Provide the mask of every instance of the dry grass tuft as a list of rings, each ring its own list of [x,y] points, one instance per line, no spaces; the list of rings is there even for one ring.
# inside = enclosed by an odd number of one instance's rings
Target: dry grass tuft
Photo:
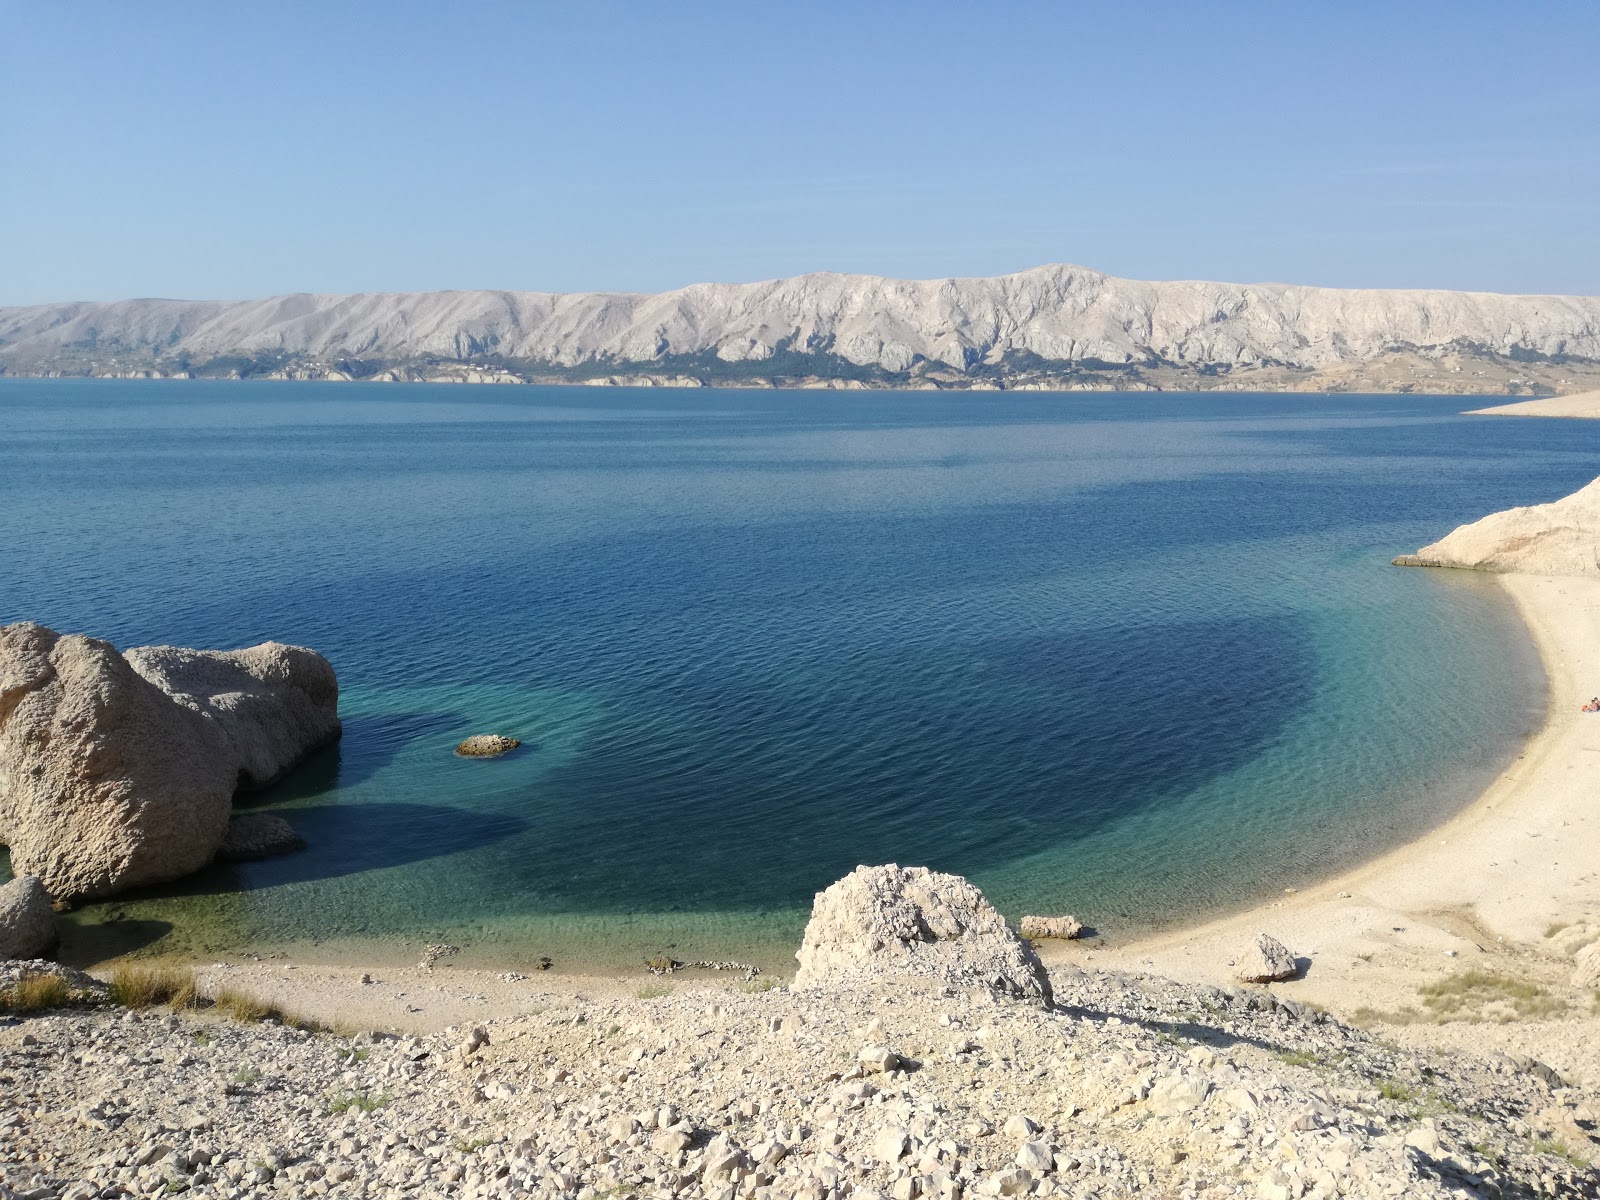
[[[74,994],[66,980],[55,974],[26,974],[13,987],[0,994],[0,1009],[18,1012],[30,1012],[65,1007],[73,1002]]]
[[[1487,1021],[1504,1024],[1521,1019],[1536,1019],[1556,1016],[1567,1010],[1566,1002],[1534,983],[1486,971],[1473,969],[1433,983],[1422,985],[1418,990],[1423,1005],[1437,1021]]]
[[[188,969],[167,967],[158,968],[123,965],[116,968],[109,986],[111,1000],[127,1008],[142,1009],[164,1003],[175,1010],[195,1006],[196,992],[193,971]]]
[[[224,988],[213,997],[213,1005],[216,1010],[234,1020],[242,1022],[257,1022],[281,1015],[271,1006],[243,993]]]

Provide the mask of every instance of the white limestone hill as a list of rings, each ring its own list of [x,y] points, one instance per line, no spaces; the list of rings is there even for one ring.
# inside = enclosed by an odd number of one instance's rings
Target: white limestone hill
[[[1163,386],[1162,375],[1249,371],[1324,372],[1403,360],[1400,377],[1446,361],[1472,385],[1457,390],[1513,390],[1534,364],[1555,364],[1577,378],[1569,388],[1553,377],[1544,390],[1575,390],[1600,370],[1600,298],[1434,291],[1348,290],[1287,285],[1133,281],[1070,265],[1051,265],[1000,277],[914,281],[827,272],[746,284],[698,284],[661,294],[482,291],[339,295],[298,294],[235,302],[150,299],[0,308],[0,370],[21,374],[180,374],[233,358],[256,360],[281,373],[337,378],[378,374],[356,364],[497,362],[559,370],[697,364],[714,374],[721,364],[777,374],[893,380],[918,371],[1014,379],[1062,368],[1150,373],[1151,386]],[[1499,373],[1461,368],[1480,359],[1507,368]],[[490,380],[512,382],[527,376],[525,370]],[[424,377],[390,371],[384,378]]]

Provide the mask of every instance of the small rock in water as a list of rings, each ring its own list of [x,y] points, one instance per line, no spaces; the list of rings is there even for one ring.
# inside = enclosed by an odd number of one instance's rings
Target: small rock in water
[[[504,754],[522,745],[520,739],[497,735],[474,735],[459,743],[455,750],[456,755],[464,757],[495,757]]]
[[[281,817],[271,813],[240,813],[231,818],[217,853],[218,858],[225,861],[249,861],[282,855],[304,848],[306,844],[303,838]]]

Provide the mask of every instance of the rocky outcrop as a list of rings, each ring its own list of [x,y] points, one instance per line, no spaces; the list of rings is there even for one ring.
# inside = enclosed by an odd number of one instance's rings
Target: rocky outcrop
[[[958,987],[983,987],[999,994],[1049,1005],[1052,997],[1048,975],[1031,947],[1014,932],[976,886],[958,876],[890,864],[876,867],[861,866],[817,895],[797,958],[796,988],[808,988],[851,983],[891,981],[908,976],[922,977]]]
[[[1307,370],[1400,357],[1437,367],[1446,356],[1491,357],[1526,367],[1531,360],[1600,360],[1600,298],[1304,287],[1291,285],[1127,280],[1066,263],[1003,276],[914,281],[826,272],[745,284],[698,284],[661,294],[464,291],[401,294],[289,295],[237,302],[158,300],[58,304],[0,309],[0,367],[38,371],[98,355],[96,369],[124,375],[179,373],[214,359],[262,356],[282,375],[309,368],[327,379],[362,359],[397,377],[412,377],[393,362],[437,365],[478,359],[486,372],[508,362],[600,369],[609,376],[630,364],[669,364],[676,359],[759,365],[784,357],[808,359],[813,366],[786,373],[847,377],[869,371],[902,376],[921,363],[962,374],[1009,364],[1162,365],[1186,369],[1268,367]]]
[[[217,854],[218,859],[225,861],[250,861],[283,855],[304,848],[306,842],[285,819],[272,813],[244,813],[233,816],[229,822]]]
[[[1070,940],[1079,938],[1083,931],[1083,925],[1073,916],[1047,917],[1031,916],[1023,916],[1019,923],[1019,932],[1023,937],[1031,939],[1057,939]]]
[[[1600,478],[1556,502],[1504,510],[1460,527],[1438,541],[1422,548],[1415,554],[1395,558],[1396,566],[1454,567],[1501,573],[1571,576],[1600,576]]]
[[[520,746],[521,740],[501,735],[475,735],[467,738],[457,745],[455,752],[458,756],[479,758],[500,756]]]
[[[1265,933],[1260,933],[1250,947],[1232,963],[1235,978],[1245,983],[1264,983],[1291,979],[1298,973],[1299,967],[1295,955],[1280,942]]]
[[[1571,979],[1573,987],[1588,989],[1600,989],[1600,943],[1590,943],[1579,950],[1574,957],[1574,968]]]
[[[226,737],[239,764],[238,787],[257,790],[274,783],[311,752],[337,739],[342,727],[337,713],[338,685],[334,670],[324,657],[309,649],[271,641],[237,651],[206,651],[167,646],[133,647],[123,655],[136,671],[177,702],[205,717]]]
[[[33,959],[49,950],[56,942],[57,936],[50,896],[40,881],[32,876],[20,876],[0,886],[0,959]]]
[[[31,622],[0,627],[0,841],[10,848],[13,872],[36,876],[54,897],[92,897],[185,875],[211,861],[226,826],[238,770],[233,750],[220,730],[197,712],[177,704],[135,670],[109,643],[81,635],[61,635]]]
[[[337,687],[330,666],[311,651],[271,644],[223,654],[153,646],[121,655],[107,642],[80,635],[62,635],[33,623],[0,626],[0,843],[9,846],[14,872],[36,876],[54,897],[95,897],[183,876],[211,862],[222,843],[236,786],[260,786],[279,776],[311,749],[338,734]]]

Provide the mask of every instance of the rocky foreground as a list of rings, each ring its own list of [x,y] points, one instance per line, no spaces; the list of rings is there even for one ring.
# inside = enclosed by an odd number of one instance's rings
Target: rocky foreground
[[[0,1197],[36,1200],[188,1193],[196,1197],[373,1196],[594,1197],[918,1197],[1001,1196],[1324,1197],[1596,1195],[1600,1176],[1583,1162],[1600,1099],[1527,1060],[1440,1058],[1399,1050],[1261,989],[1191,988],[1148,977],[1056,971],[1053,1010],[997,999],[987,991],[906,986],[759,992],[684,987],[665,995],[613,1000],[531,995],[525,1015],[424,1039],[232,1022],[204,1012],[73,1010],[11,1018],[0,1030]]]
[[[209,1005],[178,990],[174,1008],[119,1009],[95,982],[40,962],[0,964],[0,991],[16,999],[21,977],[56,970],[79,992],[80,1003],[0,1017],[0,1200],[64,1200],[186,1194],[197,1198],[439,1196],[596,1200],[600,1197],[909,1200],[971,1196],[1256,1198],[1589,1196],[1600,1194],[1600,1175],[1590,1165],[1600,1098],[1531,1059],[1401,1050],[1259,986],[1228,989],[1068,966],[1050,973],[966,880],[890,866],[861,869],[818,896],[794,985],[711,987],[649,981],[632,997],[547,993],[531,981],[519,1014],[426,1037],[304,1028],[219,991]]]

